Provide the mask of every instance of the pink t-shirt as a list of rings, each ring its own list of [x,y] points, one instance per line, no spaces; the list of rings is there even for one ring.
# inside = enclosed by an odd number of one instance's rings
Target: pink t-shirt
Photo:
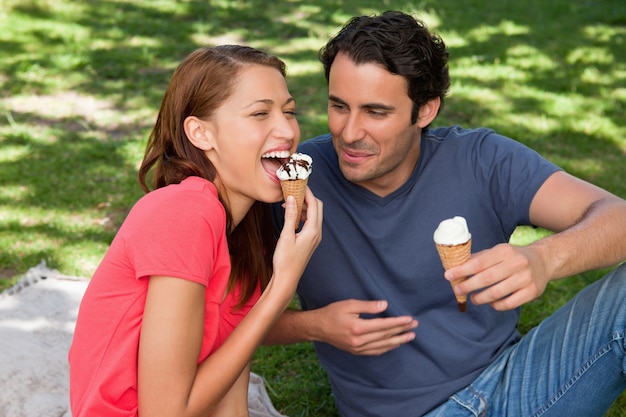
[[[70,371],[70,400],[73,417],[116,416],[137,416],[137,351],[149,276],[156,275],[171,276],[199,283],[206,287],[204,336],[198,362],[202,361],[218,348],[260,297],[260,288],[242,309],[234,309],[239,295],[239,288],[222,300],[230,272],[230,261],[225,231],[226,223],[225,212],[213,183],[198,177],[189,177],[179,184],[160,188],[145,195],[132,209],[91,280],[80,306],[73,342],[69,353]]]

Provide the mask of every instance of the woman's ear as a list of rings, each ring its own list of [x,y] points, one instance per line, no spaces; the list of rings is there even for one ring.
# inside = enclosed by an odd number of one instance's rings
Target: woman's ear
[[[430,124],[434,120],[438,113],[440,106],[441,102],[439,96],[430,100],[421,107],[419,111],[417,123],[420,128],[422,128]]]
[[[204,151],[207,151],[212,149],[214,145],[214,135],[213,126],[211,122],[204,121],[194,116],[189,116],[184,121],[184,130],[187,137],[194,146]]]

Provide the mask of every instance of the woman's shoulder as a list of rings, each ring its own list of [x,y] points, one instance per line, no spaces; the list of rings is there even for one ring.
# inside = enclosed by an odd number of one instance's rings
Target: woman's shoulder
[[[205,204],[208,202],[214,202],[220,205],[217,190],[213,183],[203,178],[193,176],[185,179],[179,183],[168,185],[154,190],[143,196],[141,200],[153,203],[165,203],[169,205]],[[203,203],[198,203],[199,200]]]
[[[129,217],[143,219],[142,222],[168,221],[175,221],[179,223],[211,223],[216,230],[225,227],[226,219],[225,209],[220,201],[214,183],[199,177],[188,177],[180,183],[168,185],[149,192],[138,201],[132,209]]]

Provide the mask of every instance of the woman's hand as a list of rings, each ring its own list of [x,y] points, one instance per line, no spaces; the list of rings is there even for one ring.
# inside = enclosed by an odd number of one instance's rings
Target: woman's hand
[[[298,281],[312,254],[320,242],[322,237],[323,203],[314,196],[308,187],[305,195],[306,215],[306,220],[298,233],[294,232],[298,223],[296,203],[293,197],[288,197],[285,203],[285,222],[276,247],[273,260],[274,273],[272,281],[288,282],[287,286],[293,295]]]

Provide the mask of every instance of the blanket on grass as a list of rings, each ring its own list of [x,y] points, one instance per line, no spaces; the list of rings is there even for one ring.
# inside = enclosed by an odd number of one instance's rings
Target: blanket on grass
[[[29,270],[16,285],[0,293],[0,416],[13,417],[37,417],[42,416],[71,417],[69,406],[67,353],[70,346],[80,301],[88,283],[88,279],[63,275],[58,271],[50,269],[43,262]],[[261,377],[253,373],[250,377],[249,394],[250,417],[285,417],[275,410],[268,395]]]

